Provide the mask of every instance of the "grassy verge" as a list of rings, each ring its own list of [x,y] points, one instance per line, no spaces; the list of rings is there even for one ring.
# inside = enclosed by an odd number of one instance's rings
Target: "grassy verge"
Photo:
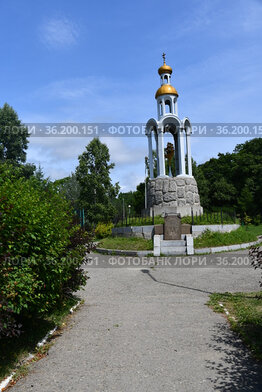
[[[19,337],[11,338],[4,338],[0,339],[0,381],[7,376],[23,363],[23,359],[27,357],[29,353],[36,354],[36,359],[40,359],[46,353],[47,349],[45,346],[39,349],[36,348],[37,343],[42,340],[47,333],[57,325],[58,327],[62,327],[71,307],[75,305],[78,301],[78,298],[72,297],[62,304],[51,313],[43,318],[33,318],[23,319],[23,332]],[[22,365],[17,372],[19,376],[26,373],[27,367],[26,365]]]
[[[230,314],[228,318],[231,326],[232,330],[238,333],[242,339],[249,347],[257,359],[262,360],[262,292],[256,292],[252,293],[233,293],[235,294],[228,293],[220,294],[216,293],[211,295],[208,304],[215,312],[223,312],[223,308],[218,304],[221,303],[226,307]]]
[[[197,248],[213,247],[220,246],[230,245],[255,241],[257,240],[257,236],[262,234],[262,225],[256,226],[251,225],[247,227],[241,227],[229,233],[225,233],[213,232],[207,230],[200,236],[194,239],[194,247]]]
[[[153,241],[151,240],[147,240],[142,238],[130,237],[126,238],[122,237],[107,237],[99,242],[98,247],[103,248],[109,249],[130,250],[152,250],[153,248]]]

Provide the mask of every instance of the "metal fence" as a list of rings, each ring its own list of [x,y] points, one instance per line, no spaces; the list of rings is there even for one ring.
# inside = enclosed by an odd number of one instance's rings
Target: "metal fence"
[[[185,223],[193,225],[216,224],[227,224],[240,223],[240,219],[236,215],[235,211],[231,212],[225,211],[222,208],[218,211],[212,212],[206,211],[201,214],[191,212],[191,215],[182,218],[182,223]],[[154,216],[154,211],[152,216],[145,213],[139,215],[130,213],[125,215],[116,215],[113,220],[114,227],[140,226],[147,225],[161,224],[164,223],[164,218],[160,216]]]
[[[224,211],[221,207],[220,211],[211,212],[207,211],[199,214],[194,214],[192,209],[191,214],[191,218],[189,223],[193,225],[202,224],[228,224],[237,223],[239,220],[236,215],[235,211],[231,212],[228,212]]]
[[[115,227],[135,226],[154,225],[155,221],[154,212],[153,212],[152,216],[149,215],[145,213],[139,215],[130,213],[125,215],[118,215],[114,217],[113,222]]]

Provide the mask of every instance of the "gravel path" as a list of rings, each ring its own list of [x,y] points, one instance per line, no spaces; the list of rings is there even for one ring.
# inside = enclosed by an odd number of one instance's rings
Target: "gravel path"
[[[28,376],[18,382],[13,388],[13,392],[56,392],[60,391],[93,392],[140,392],[145,391],[156,392],[255,391],[262,391],[262,370],[252,359],[237,337],[229,330],[227,322],[223,316],[215,313],[205,305],[211,292],[218,291],[258,291],[258,273],[251,268],[165,268],[143,270],[127,268],[89,268],[89,278],[85,291],[80,292],[86,303],[74,314],[72,323],[56,341],[48,356],[31,366]],[[100,258],[106,260],[101,254]]]

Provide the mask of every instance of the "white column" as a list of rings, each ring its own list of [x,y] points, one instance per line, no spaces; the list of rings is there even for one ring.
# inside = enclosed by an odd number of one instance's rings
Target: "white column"
[[[174,114],[175,114],[175,108],[174,99],[175,98],[171,97],[171,113]]]
[[[185,159],[184,142],[184,133],[183,129],[181,129],[179,130],[178,139],[179,159],[179,175],[183,176],[186,174],[185,171]]]
[[[148,140],[148,153],[149,157],[148,155],[149,161],[149,174],[150,178],[154,178],[153,169],[153,162],[152,145],[152,135],[151,130],[149,134],[147,134]]]
[[[158,139],[158,135],[156,131],[154,134],[155,137],[156,147],[157,163],[157,176],[159,176],[159,152]]]
[[[186,130],[187,152],[187,156],[188,170],[188,175],[191,176],[192,176],[192,164],[191,149],[191,145],[190,130],[188,127]]]
[[[176,98],[175,105],[175,113],[178,117],[178,109],[177,100]]]
[[[159,176],[165,176],[165,166],[164,149],[164,134],[163,129],[162,127],[158,129],[158,148],[159,166]]]
[[[180,174],[180,170],[179,157],[179,144],[177,135],[175,135],[177,134],[173,135],[175,151],[175,172],[176,176]]]
[[[158,115],[158,119],[160,119],[160,102],[158,99],[157,104],[157,109]]]

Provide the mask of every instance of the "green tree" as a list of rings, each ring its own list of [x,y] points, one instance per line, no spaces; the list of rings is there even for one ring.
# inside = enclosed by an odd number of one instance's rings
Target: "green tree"
[[[208,180],[206,179],[203,171],[199,165],[198,167],[194,161],[193,162],[193,167],[192,165],[193,172],[193,176],[195,177],[197,184],[200,198],[201,206],[205,209],[209,210],[211,206],[210,195],[209,196],[210,189]]]
[[[134,212],[134,202],[135,204],[134,196],[134,192],[132,191],[128,191],[130,192],[120,192],[117,198],[114,203],[115,207],[117,211],[118,218],[122,218],[124,214],[124,216],[128,215],[128,206],[131,205],[131,212]],[[123,214],[123,210],[124,208],[124,212]]]
[[[240,209],[241,215],[244,216],[244,213],[247,211],[251,211],[251,214],[249,215],[252,215],[252,211],[254,206],[254,191],[253,193],[251,188],[250,190],[250,183],[247,183],[243,188],[239,196],[238,201],[238,205]]]
[[[233,153],[218,154],[218,158],[213,158],[193,169],[194,175],[197,181],[200,195],[201,203],[204,207],[212,209],[215,207],[230,207],[236,209],[243,217],[245,213],[252,217],[262,214],[262,201],[261,197],[262,189],[262,138],[257,138],[245,142],[236,146]]]
[[[236,194],[236,190],[234,186],[231,183],[227,182],[225,178],[221,178],[212,183],[211,190],[211,201],[212,205],[221,206],[221,207],[226,206],[233,206],[234,204]]]
[[[141,214],[141,212],[145,207],[145,182],[141,182],[136,188],[136,191],[133,193],[134,197],[134,204],[133,204],[135,212],[138,214]]]
[[[71,175],[62,179],[56,180],[54,184],[58,187],[60,193],[62,193],[65,197],[71,204],[74,208],[74,209],[78,209],[79,207],[80,191],[80,186],[77,180],[76,175],[75,173],[71,173]]]
[[[28,140],[29,134],[27,128],[23,126],[19,119],[17,114],[12,107],[5,103],[3,107],[0,110],[0,161],[9,160],[13,162],[22,163],[26,161],[26,151],[28,144]]]
[[[110,176],[110,170],[114,168],[114,164],[110,162],[110,156],[108,147],[97,138],[95,138],[86,146],[86,150],[79,157],[79,164],[76,170],[76,178],[80,187],[80,206],[85,209],[85,215],[88,223],[106,222],[110,221],[116,213],[116,210],[113,202],[119,191],[119,187],[118,182],[113,186]]]

